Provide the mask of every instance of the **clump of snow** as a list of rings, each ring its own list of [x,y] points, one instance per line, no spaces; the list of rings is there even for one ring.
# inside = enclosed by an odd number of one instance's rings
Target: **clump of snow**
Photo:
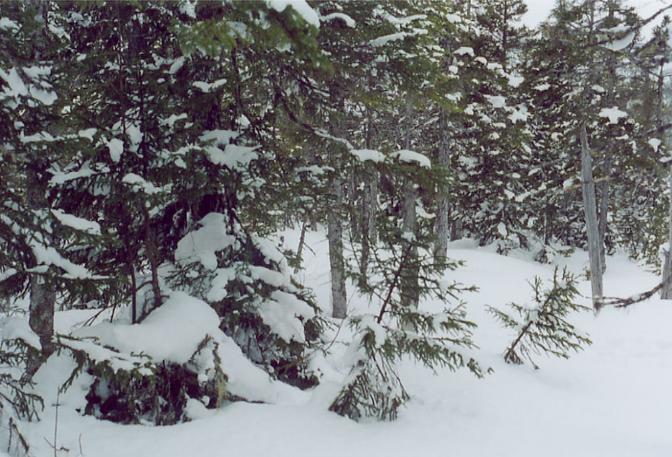
[[[3,341],[15,339],[21,340],[26,344],[39,351],[41,351],[42,347],[38,335],[30,328],[28,320],[20,317],[11,316],[4,319],[2,323],[1,338]]]
[[[31,247],[34,255],[37,261],[37,266],[32,270],[39,271],[41,266],[50,266],[52,265],[60,268],[65,271],[64,277],[74,279],[90,279],[95,277],[83,266],[76,264],[65,258],[54,248],[50,246],[46,246],[36,241],[31,241]]]
[[[512,113],[508,116],[511,121],[515,123],[519,121],[526,122],[529,115],[528,110],[526,106],[521,104],[514,108]]]
[[[192,85],[201,91],[207,93],[217,89],[222,86],[226,84],[227,79],[220,79],[210,83],[203,81],[196,81],[192,82]]]
[[[116,138],[112,138],[114,139],[109,140],[106,144],[109,150],[110,158],[113,162],[118,163],[120,159],[123,152],[123,142]]]
[[[183,265],[188,265],[192,263],[199,262],[208,270],[215,270],[217,267],[217,252],[235,245],[237,241],[235,237],[229,234],[229,230],[225,215],[218,213],[210,213],[199,221],[199,228],[189,233],[178,242],[175,254],[175,261]]]
[[[346,14],[338,12],[334,12],[320,17],[321,22],[327,22],[335,20],[340,20],[344,22],[347,27],[354,28],[356,27],[356,22],[353,18]]]
[[[391,153],[390,155],[395,158],[402,162],[409,163],[414,163],[424,168],[431,168],[431,162],[429,158],[423,154],[410,150],[404,149]]]
[[[320,26],[320,18],[317,12],[304,0],[266,0],[267,6],[279,12],[283,12],[288,7],[293,8],[307,23],[312,25],[318,29]]]
[[[384,162],[385,158],[384,154],[376,150],[366,149],[354,149],[349,151],[353,155],[359,160],[363,162],[368,161],[377,163]]]
[[[271,297],[262,304],[259,309],[259,314],[266,325],[270,327],[273,332],[286,342],[296,341],[301,343],[305,341],[303,322],[315,316],[315,312],[309,305],[292,294],[278,290],[271,292]]]
[[[506,107],[506,97],[502,96],[483,95],[494,108],[502,108]]]
[[[97,222],[91,221],[72,215],[65,213],[60,210],[51,210],[52,213],[62,224],[80,231],[91,234],[96,235],[100,235],[101,233],[100,226]]]
[[[610,124],[618,124],[620,118],[628,118],[628,114],[614,106],[610,108],[603,108],[599,113],[599,117],[608,118]]]
[[[143,192],[148,195],[157,193],[161,190],[152,183],[147,181],[140,176],[134,173],[128,173],[122,178],[122,182],[131,186],[134,190]]]
[[[460,56],[468,55],[472,57],[474,57],[475,56],[473,48],[469,47],[461,47],[454,51],[454,54]]]
[[[0,30],[8,30],[12,31],[17,30],[19,29],[19,25],[14,21],[6,17],[1,17],[0,20]]]
[[[374,47],[381,47],[391,42],[405,39],[406,37],[415,36],[421,33],[415,33],[405,32],[401,31],[403,32],[398,32],[382,36],[369,41],[369,44]]]
[[[653,148],[653,150],[657,152],[659,148],[662,143],[660,139],[652,138],[653,139],[649,139],[647,143]]]
[[[95,338],[103,345],[111,347],[128,354],[146,354],[155,362],[169,361],[179,364],[187,363],[196,351],[199,345],[207,335],[216,336],[220,334],[218,314],[206,303],[182,292],[171,292],[167,300],[159,307],[154,310],[140,323],[131,325],[105,322],[94,326],[81,328],[73,332],[73,336],[80,338]]]

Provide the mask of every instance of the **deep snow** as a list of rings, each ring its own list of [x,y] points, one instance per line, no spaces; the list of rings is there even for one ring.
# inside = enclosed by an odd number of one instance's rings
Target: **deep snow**
[[[435,377],[431,371],[407,362],[401,368],[402,379],[412,398],[394,423],[356,423],[326,411],[338,388],[338,371],[326,370],[321,386],[309,393],[286,387],[275,389],[274,404],[234,403],[192,422],[170,427],[122,426],[78,415],[73,408],[80,406],[87,380],[83,377],[60,400],[57,447],[69,448],[58,455],[96,457],[270,456],[279,457],[338,456],[507,457],[601,457],[665,457],[672,453],[670,426],[672,365],[672,303],[652,299],[626,310],[604,309],[597,317],[590,313],[574,316],[572,320],[592,337],[594,344],[567,360],[538,358],[539,369],[504,364],[501,355],[512,335],[485,312],[485,304],[500,307],[511,301],[528,302],[532,293],[527,281],[538,275],[549,279],[554,267],[531,262],[529,253],[514,252],[507,257],[496,254],[492,248],[479,248],[466,239],[449,245],[449,256],[467,261],[464,267],[448,274],[449,279],[479,286],[480,291],[464,295],[470,318],[480,324],[473,338],[480,347],[475,354],[482,365],[494,368],[494,373],[479,381],[465,370],[455,373],[440,369]],[[71,371],[63,360],[53,360],[38,373],[38,389],[45,394],[47,407],[41,422],[24,426],[36,457],[54,455],[45,438],[52,440],[57,386]],[[659,279],[622,255],[610,256],[604,283],[607,296],[627,296],[653,287]],[[307,232],[306,268],[299,278],[314,289],[319,303],[329,312],[329,282],[326,238],[322,232]],[[588,264],[585,253],[579,252],[557,261],[579,274]],[[85,311],[61,312],[57,320],[61,330],[85,319]],[[297,248],[297,232],[283,233],[287,247]],[[580,291],[586,295],[591,287],[582,275]],[[352,298],[349,306],[366,306],[365,300]]]

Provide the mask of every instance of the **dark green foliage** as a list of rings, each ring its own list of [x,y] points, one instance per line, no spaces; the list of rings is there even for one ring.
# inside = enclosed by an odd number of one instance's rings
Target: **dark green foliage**
[[[575,303],[579,293],[576,288],[576,278],[564,268],[561,273],[556,266],[550,287],[545,289],[541,278],[536,277],[531,284],[533,291],[532,307],[528,307],[514,303],[508,305],[512,310],[511,314],[492,307],[487,308],[503,326],[516,331],[516,336],[503,355],[506,363],[522,364],[526,361],[538,368],[533,359],[537,355],[545,354],[568,359],[571,352],[578,352],[591,343],[590,339],[571,324],[568,319],[571,313],[579,311],[589,311],[591,308]]]
[[[32,360],[39,356],[39,351],[20,339],[5,339],[0,342],[0,364],[3,368],[0,372],[0,397],[3,403],[9,404],[18,418],[29,420],[39,419],[39,412],[45,406],[40,396],[31,391],[33,384],[29,378],[21,374]]]

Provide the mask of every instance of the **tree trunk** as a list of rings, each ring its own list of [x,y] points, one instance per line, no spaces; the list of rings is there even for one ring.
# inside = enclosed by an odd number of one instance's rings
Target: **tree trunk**
[[[401,300],[401,305],[413,309],[417,309],[419,301],[419,291],[418,276],[419,272],[417,246],[415,245],[416,223],[416,211],[417,191],[413,182],[409,179],[405,184],[406,192],[402,204],[402,229],[404,238],[402,242],[402,251],[405,255],[402,257],[406,263],[402,269],[400,284]]]
[[[404,184],[403,188],[405,192],[402,202],[401,212],[402,216],[402,252],[405,254],[401,257],[406,264],[402,266],[400,281],[401,306],[417,310],[419,301],[419,271],[417,245],[415,241],[416,231],[416,205],[418,197],[418,191],[412,179],[408,178],[404,178]],[[411,149],[412,114],[413,114],[412,105],[409,99],[406,106],[405,149]]]
[[[585,124],[581,124],[580,129],[581,157],[582,185],[583,200],[587,234],[590,265],[592,297],[593,304],[596,310],[599,310],[600,305],[600,301],[603,295],[602,270],[600,254],[599,238],[599,231],[597,217],[597,211],[595,191],[595,185],[592,172],[592,157],[587,138],[587,134]]]
[[[662,278],[664,284],[661,290],[660,297],[662,299],[668,300],[672,299],[672,257],[671,253],[672,241],[672,194],[671,192],[669,198],[669,214],[668,216],[669,220],[668,224],[669,224],[668,244],[667,248],[664,252],[664,260]],[[670,169],[668,173],[668,189],[672,192],[672,165],[670,165]]]
[[[28,362],[27,373],[31,376],[35,373],[43,361],[47,359],[54,351],[53,337],[54,333],[54,320],[56,295],[47,273],[44,275],[32,273],[30,279],[29,327],[38,335],[41,346],[41,358]],[[35,211],[46,211],[48,204],[46,200],[46,183],[43,177],[46,166],[40,159],[34,157],[28,172],[26,195],[28,207]],[[46,238],[49,234],[43,234]]]
[[[370,258],[371,245],[376,242],[376,229],[375,222],[377,203],[378,181],[378,171],[371,171],[366,177],[364,185],[364,193],[362,197],[362,204],[360,228],[361,230],[361,250],[359,262],[359,269],[360,273],[359,280],[359,286],[365,288],[368,284],[368,266]]]
[[[603,179],[597,184],[596,189],[599,199],[598,225],[599,241],[601,266],[603,274],[606,270],[606,249],[605,242],[607,227],[607,222],[609,202],[609,183],[608,179],[612,160],[608,157],[603,164]]]
[[[668,244],[667,248],[663,253],[664,257],[663,262],[662,280],[663,284],[660,294],[660,299],[668,300],[672,300],[672,256],[671,252],[672,242],[672,192],[668,195]],[[664,69],[666,61],[661,59],[657,84],[656,124],[658,133],[662,133],[663,120],[664,82]],[[661,145],[666,148],[671,144],[670,139],[670,133],[669,128],[662,136],[663,141]],[[672,191],[672,165],[671,163],[668,169],[668,189]]]
[[[345,280],[345,268],[343,252],[342,227],[340,217],[340,211],[343,201],[343,193],[342,184],[340,178],[334,177],[332,184],[332,191],[334,199],[333,206],[328,212],[327,222],[328,228],[329,259],[330,263],[331,282],[332,316],[336,318],[345,318],[347,313],[347,302]]]
[[[435,263],[440,264],[445,263],[447,255],[447,245],[450,235],[449,213],[450,209],[449,192],[449,187],[447,183],[442,183],[437,194],[437,209],[434,230],[435,238],[434,250],[433,254]],[[440,120],[441,140],[439,147],[437,165],[447,172],[448,170],[450,156],[448,130],[447,113],[442,111]]]

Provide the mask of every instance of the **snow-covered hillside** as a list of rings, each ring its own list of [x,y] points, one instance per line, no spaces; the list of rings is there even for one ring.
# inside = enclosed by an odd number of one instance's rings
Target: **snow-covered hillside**
[[[397,421],[389,423],[356,423],[326,411],[337,390],[340,373],[338,356],[324,364],[322,382],[316,390],[304,392],[285,386],[274,386],[274,404],[233,403],[214,413],[204,412],[199,419],[184,424],[165,427],[118,425],[79,415],[74,408],[83,406],[86,381],[83,377],[60,399],[57,447],[70,449],[57,455],[96,457],[143,456],[234,456],[238,457],[379,456],[534,457],[667,456],[672,449],[667,413],[672,409],[672,391],[668,388],[672,373],[672,304],[653,299],[626,310],[605,309],[596,317],[591,312],[571,317],[579,328],[589,333],[595,344],[566,360],[538,357],[539,369],[504,364],[501,355],[513,335],[499,326],[485,310],[486,304],[500,307],[510,301],[529,302],[531,289],[527,282],[536,275],[549,278],[554,266],[534,263],[528,253],[517,251],[506,257],[466,240],[450,244],[449,254],[467,264],[448,276],[465,284],[479,283],[480,291],[463,295],[470,317],[480,325],[474,336],[479,348],[474,352],[481,364],[495,371],[480,381],[466,371],[432,371],[406,362],[400,373],[412,398],[402,410]],[[54,455],[44,438],[53,441],[57,381],[66,378],[71,368],[52,359],[37,376],[47,405],[41,422],[25,427],[36,457]],[[630,295],[654,286],[658,278],[619,254],[608,259],[605,286],[607,296]],[[322,232],[308,232],[304,282],[314,288],[319,303],[328,311],[329,297],[327,242]],[[587,254],[581,252],[555,260],[580,274],[587,265]],[[61,327],[83,320],[82,311],[71,311],[58,316]],[[296,232],[283,233],[286,245],[295,249],[298,242]],[[363,299],[352,297],[349,307],[367,307]],[[582,274],[580,292],[587,296],[590,286]],[[337,339],[347,338],[348,330],[343,330]]]

